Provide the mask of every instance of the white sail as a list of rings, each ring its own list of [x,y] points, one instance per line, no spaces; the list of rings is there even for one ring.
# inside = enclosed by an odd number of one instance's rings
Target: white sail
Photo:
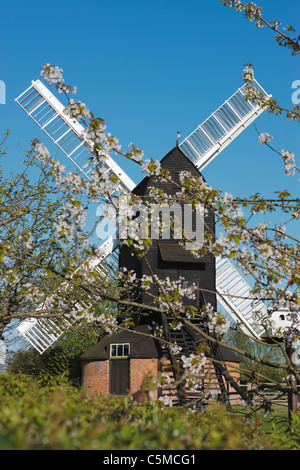
[[[214,112],[186,138],[180,143],[179,147],[193,162],[200,172],[215,158],[250,124],[263,112],[263,108],[246,99],[247,84],[245,84],[240,88]],[[266,98],[270,97],[255,79],[251,84],[259,94],[260,93]]]

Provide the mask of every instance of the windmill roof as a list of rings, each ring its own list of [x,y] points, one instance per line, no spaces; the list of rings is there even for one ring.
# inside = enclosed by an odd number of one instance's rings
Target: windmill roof
[[[179,177],[179,172],[183,170],[188,171],[194,176],[202,176],[200,172],[190,159],[184,154],[178,146],[176,146],[169,152],[164,156],[160,162],[162,168],[168,169],[172,177],[172,179],[178,183],[180,182]],[[155,177],[151,176],[146,176],[135,188],[132,193],[140,195],[146,191],[149,185],[151,186],[155,184]],[[166,192],[171,194],[172,192],[176,192],[179,190],[171,184],[165,183],[160,183],[170,190],[170,192],[167,190]]]
[[[126,343],[130,343],[130,357],[137,358],[157,358],[161,357],[160,348],[158,342],[154,338],[149,335],[149,329],[148,325],[139,325],[133,330],[127,330],[122,332],[107,336],[99,341],[98,343],[81,356],[81,361],[103,360],[109,359],[110,348],[110,344]]]

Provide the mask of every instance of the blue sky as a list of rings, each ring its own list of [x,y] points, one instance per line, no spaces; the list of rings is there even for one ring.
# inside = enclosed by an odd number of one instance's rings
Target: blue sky
[[[77,86],[77,95],[96,115],[105,119],[110,132],[118,138],[126,150],[130,141],[144,150],[145,156],[160,159],[175,146],[177,130],[184,137],[188,135],[243,84],[241,76],[245,63],[252,62],[256,79],[284,107],[291,108],[292,82],[300,79],[299,57],[292,57],[288,50],[278,46],[271,31],[266,28],[259,29],[234,10],[223,6],[218,0],[118,0],[52,1],[47,3],[15,0],[14,2],[2,2],[0,16],[0,40],[1,48],[0,79],[6,84],[6,104],[0,104],[0,137],[7,128],[12,132],[7,145],[8,153],[4,165],[7,171],[19,169],[24,152],[17,143],[27,149],[30,139],[38,137],[52,150],[51,144],[46,137],[15,103],[14,99],[36,79],[44,62],[49,62],[63,68],[66,82]],[[273,197],[273,191],[287,189],[299,197],[299,178],[285,176],[282,161],[274,153],[259,144],[255,128],[251,125],[202,172],[209,185],[240,196],[247,196],[259,192],[266,197]],[[299,124],[291,123],[284,118],[265,113],[256,120],[257,128],[274,136],[272,144],[279,150],[284,149],[295,153],[297,162],[300,167]],[[279,19],[284,25],[291,24],[300,32],[300,0],[256,0],[262,6],[264,16],[270,20]],[[143,176],[135,165],[122,159],[118,162],[137,184]],[[278,216],[278,223],[285,223],[288,216]],[[292,225],[293,234],[298,235],[299,225]]]
[[[283,106],[291,108],[292,82],[300,79],[299,57],[292,57],[288,50],[278,46],[271,31],[267,28],[259,29],[234,10],[224,6],[217,0],[126,0],[53,1],[45,6],[40,1],[14,1],[1,6],[0,22],[1,56],[0,79],[6,83],[6,104],[0,104],[0,135],[7,129],[12,130],[8,145],[7,168],[16,169],[20,163],[23,151],[18,147],[18,141],[26,148],[30,139],[39,136],[51,151],[51,145],[47,138],[14,102],[14,98],[30,85],[31,80],[39,78],[40,69],[45,61],[63,68],[66,82],[77,86],[77,95],[96,115],[105,119],[110,132],[118,137],[125,150],[131,141],[144,150],[145,156],[160,159],[174,147],[178,129],[184,138],[192,131],[243,84],[241,77],[245,62],[253,63],[256,79]],[[267,197],[272,197],[275,190],[290,189],[295,196],[299,195],[297,178],[285,176],[281,159],[264,146],[258,145],[258,137],[252,124],[204,170],[203,174],[209,184],[236,195],[245,196],[258,192]],[[255,121],[258,129],[274,136],[272,144],[277,148],[294,152],[299,165],[299,125],[289,122],[284,118],[265,113]],[[280,19],[284,25],[291,24],[300,32],[300,0],[261,0],[258,4],[262,6],[264,16],[270,20]],[[123,159],[117,161],[137,184],[143,176],[138,167]]]

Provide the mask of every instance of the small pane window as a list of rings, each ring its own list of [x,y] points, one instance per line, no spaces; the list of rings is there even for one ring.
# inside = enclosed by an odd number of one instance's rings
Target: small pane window
[[[125,357],[129,356],[130,351],[130,347],[129,343],[125,343],[121,344],[111,344],[110,347],[110,356],[113,357]]]

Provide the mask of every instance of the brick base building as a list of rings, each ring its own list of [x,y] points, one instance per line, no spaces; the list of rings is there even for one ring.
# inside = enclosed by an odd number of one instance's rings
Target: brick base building
[[[157,379],[162,372],[170,377],[169,384],[164,386],[150,387],[147,393],[151,401],[161,397],[171,397],[175,403],[178,399],[178,393],[174,383],[174,378],[170,360],[160,346],[159,342],[149,335],[148,325],[140,325],[131,331],[126,331],[106,337],[81,356],[82,364],[82,386],[88,389],[89,393],[107,396],[111,394],[122,395],[130,393],[134,396],[145,389],[144,385]],[[220,393],[220,388],[213,365],[208,358],[205,368],[205,380],[203,380],[203,387],[214,395]],[[235,382],[239,383],[239,359],[228,350],[224,350],[222,354],[226,368]],[[181,392],[188,398],[196,398],[200,392],[190,392],[187,388]],[[235,392],[229,382],[227,388],[229,396]],[[232,404],[240,401],[240,396],[230,400]]]
[[[124,395],[129,392],[134,393],[140,391],[146,379],[150,379],[154,380],[158,377],[159,363],[162,354],[158,342],[149,335],[149,330],[147,324],[136,327],[134,331],[126,331],[106,337],[100,341],[88,351],[81,356],[82,364],[82,385],[92,393],[96,392],[103,396],[111,394]],[[150,399],[157,399],[157,391],[149,391]]]

